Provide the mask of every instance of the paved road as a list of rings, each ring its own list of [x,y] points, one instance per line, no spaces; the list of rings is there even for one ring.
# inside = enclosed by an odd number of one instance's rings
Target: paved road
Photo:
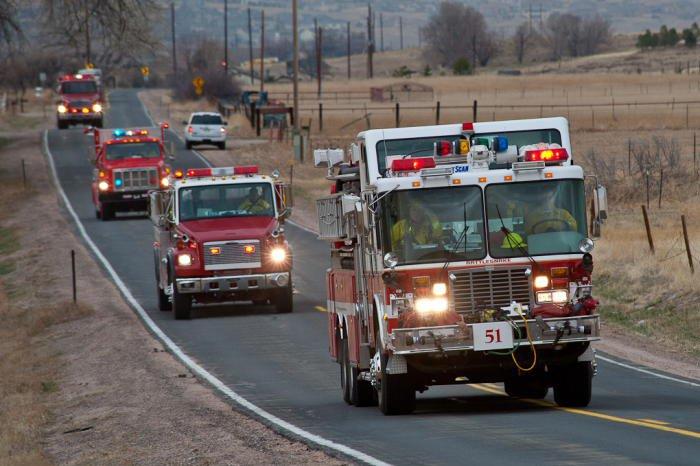
[[[87,137],[79,130],[50,131],[47,137],[62,186],[91,237],[150,316],[183,350],[238,393],[273,414],[315,434],[349,446],[384,461],[396,464],[502,464],[520,462],[527,464],[700,464],[700,388],[600,362],[592,403],[587,410],[566,410],[505,398],[497,385],[439,387],[420,394],[415,415],[385,418],[377,409],[348,407],[341,401],[337,367],[327,356],[326,315],[314,308],[325,304],[323,271],[328,263],[326,246],[312,235],[292,226],[286,227],[295,256],[295,312],[289,315],[276,315],[271,308],[245,305],[198,307],[192,321],[175,321],[170,313],[157,311],[151,247],[153,232],[146,218],[129,218],[106,222],[96,221],[89,191],[91,168],[86,156]],[[133,91],[123,90],[112,92],[106,122],[107,127],[149,125],[149,120]],[[193,152],[184,150],[180,141],[175,165],[183,168],[204,166],[204,162]]]

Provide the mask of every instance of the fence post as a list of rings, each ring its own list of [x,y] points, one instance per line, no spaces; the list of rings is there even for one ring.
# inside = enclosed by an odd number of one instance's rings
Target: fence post
[[[694,171],[698,172],[697,171],[696,164],[696,146],[697,148],[696,141],[696,132],[694,132],[693,135],[693,165]]]
[[[693,258],[689,243],[688,235],[686,226],[685,215],[681,215],[682,226],[685,245],[690,269],[692,274],[694,274],[694,269]]]
[[[660,185],[659,189],[658,206],[659,210],[661,207],[662,196],[663,188],[663,182],[664,178],[663,173],[663,167],[660,171]]]
[[[319,132],[322,132],[323,130],[323,106],[322,102],[319,102],[319,106],[318,110],[319,114]]]
[[[632,175],[631,174],[631,148],[632,146],[631,142],[631,138],[629,138],[628,141],[628,176]]]
[[[22,178],[23,182],[23,187],[26,191],[27,186],[26,169],[25,161],[23,158],[21,161]]]
[[[72,292],[73,302],[76,303],[77,301],[77,294],[76,279],[75,256],[75,251],[71,249],[71,259],[72,281]]]
[[[477,122],[477,117],[478,103],[476,99],[473,102],[473,106],[472,111],[473,109],[473,115],[472,122]]]
[[[436,108],[436,123],[434,124],[439,125],[440,123],[440,109],[441,105],[440,101],[437,101]]]
[[[256,136],[261,136],[262,118],[262,116],[259,108],[255,108],[255,118]]]
[[[649,247],[652,254],[655,254],[655,250],[651,231],[648,216],[646,207],[643,205],[641,206],[642,210],[643,216]]]
[[[400,106],[399,102],[396,102],[395,105],[395,127],[399,128],[398,127],[400,126]]]

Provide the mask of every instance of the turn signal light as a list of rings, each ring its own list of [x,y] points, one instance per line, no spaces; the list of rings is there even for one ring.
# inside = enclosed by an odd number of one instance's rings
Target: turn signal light
[[[253,254],[255,251],[255,246],[253,245],[245,245],[244,248],[244,253],[247,254]]]

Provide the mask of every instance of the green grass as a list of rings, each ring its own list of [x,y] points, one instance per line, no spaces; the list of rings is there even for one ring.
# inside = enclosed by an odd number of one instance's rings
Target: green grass
[[[20,244],[17,235],[13,229],[5,228],[0,227],[0,246],[0,257],[2,257],[12,253],[20,249]],[[0,276],[6,275],[14,271],[16,267],[15,261],[10,259],[7,259],[0,261]]]
[[[41,384],[41,391],[44,393],[51,393],[55,392],[59,390],[58,384],[54,381],[42,381]]]

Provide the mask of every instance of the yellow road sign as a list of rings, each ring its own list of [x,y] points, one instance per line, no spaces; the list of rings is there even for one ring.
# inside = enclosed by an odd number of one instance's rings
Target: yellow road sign
[[[202,88],[204,84],[205,81],[204,80],[201,76],[197,76],[192,80],[192,84],[193,84],[195,88]]]
[[[142,66],[141,69],[141,74],[145,77],[149,76],[150,72],[150,70],[148,66]]]

